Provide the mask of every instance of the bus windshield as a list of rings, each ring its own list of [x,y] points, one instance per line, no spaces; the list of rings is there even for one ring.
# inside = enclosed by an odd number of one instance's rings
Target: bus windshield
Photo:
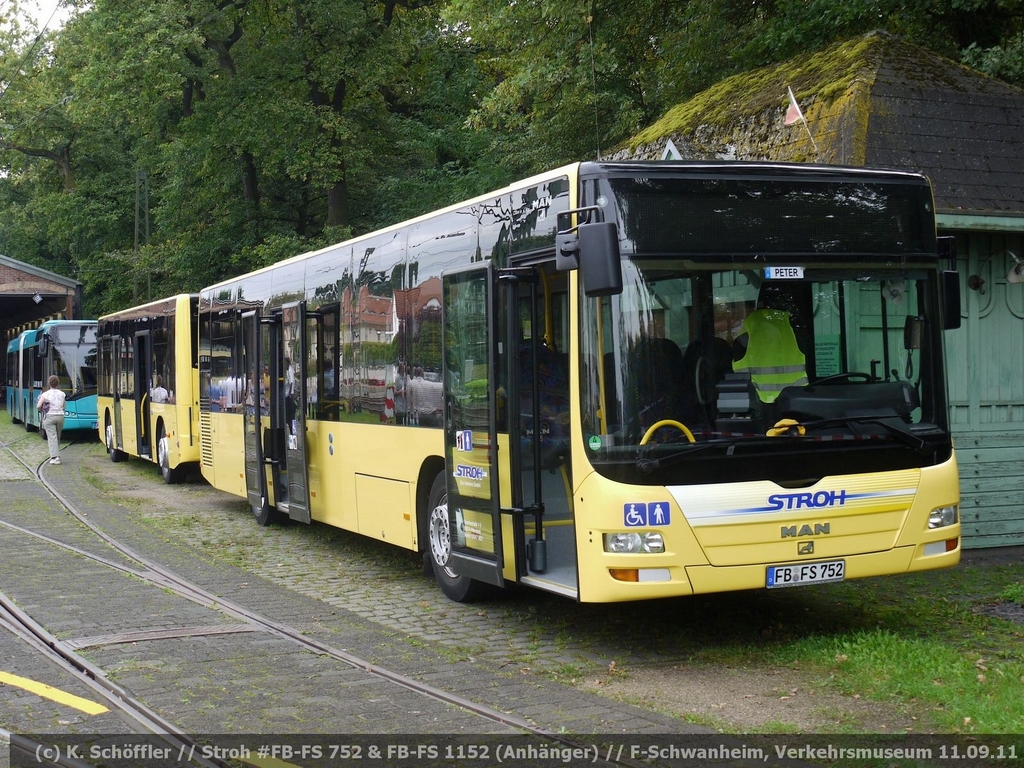
[[[599,210],[602,220],[616,223],[622,263],[623,293],[582,299],[580,377],[582,438],[597,471],[622,482],[672,485],[767,479],[806,484],[829,475],[928,466],[947,460],[951,454],[946,412],[935,232],[930,190],[924,179],[898,175],[863,177],[827,169],[724,166],[663,170],[652,163],[645,175],[627,174],[612,164],[582,182],[582,202]]]
[[[726,269],[660,260],[625,262],[623,294],[587,301],[581,374],[584,441],[598,470],[639,482],[655,476],[658,482],[708,482],[773,476],[796,479],[835,474],[862,448],[862,471],[879,459],[879,442],[891,449],[878,466],[924,466],[949,455],[944,389],[935,361],[941,350],[938,318],[926,287],[935,273],[880,264],[791,265],[772,270],[752,263]],[[719,473],[705,471],[712,457],[752,459],[721,464]],[[686,464],[689,457],[700,460],[700,470]],[[784,279],[766,279],[768,271]]]
[[[61,326],[53,328],[50,332],[52,344],[52,371],[60,380],[60,388],[70,395],[95,394],[96,390],[97,344],[97,329],[95,324],[78,326]]]

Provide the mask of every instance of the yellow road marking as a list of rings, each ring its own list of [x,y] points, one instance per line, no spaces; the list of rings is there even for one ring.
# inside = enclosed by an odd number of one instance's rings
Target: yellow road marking
[[[100,714],[108,711],[107,707],[97,703],[60,690],[49,685],[0,671],[0,684],[7,684],[20,688],[56,702],[72,707],[88,714]]]

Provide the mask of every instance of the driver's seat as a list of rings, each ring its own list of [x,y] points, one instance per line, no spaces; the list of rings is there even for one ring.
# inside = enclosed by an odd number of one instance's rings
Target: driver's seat
[[[684,380],[684,358],[679,346],[671,339],[656,337],[642,337],[637,340],[631,355],[634,364],[636,405],[641,435],[652,425],[662,420],[678,420],[684,418],[686,411],[686,394],[683,388],[693,383]]]
[[[790,320],[789,312],[776,309],[759,309],[750,313],[744,321],[740,332],[748,336],[745,354],[733,363],[733,370],[737,372],[745,371],[749,372],[759,399],[766,403],[773,403],[785,387],[807,385],[805,356],[798,346]]]

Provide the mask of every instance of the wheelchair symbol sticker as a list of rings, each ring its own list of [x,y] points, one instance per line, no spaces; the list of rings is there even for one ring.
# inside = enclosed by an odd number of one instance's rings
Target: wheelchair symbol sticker
[[[670,506],[668,501],[647,503],[639,502],[625,503],[624,508],[624,526],[629,527],[639,527],[666,526],[670,524]]]

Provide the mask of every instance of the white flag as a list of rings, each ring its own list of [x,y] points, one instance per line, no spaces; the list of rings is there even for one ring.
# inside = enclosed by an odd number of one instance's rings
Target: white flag
[[[806,122],[793,93],[791,87],[787,87],[790,103],[784,119],[784,125],[789,126],[799,121]]]

